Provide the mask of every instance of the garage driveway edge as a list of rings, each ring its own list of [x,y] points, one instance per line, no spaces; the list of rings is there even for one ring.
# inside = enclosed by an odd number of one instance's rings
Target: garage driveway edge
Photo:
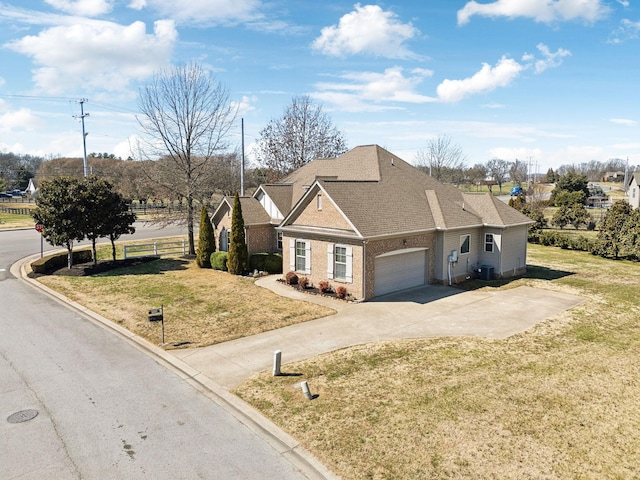
[[[443,285],[431,285],[384,296],[365,303],[349,303],[331,298],[303,293],[278,281],[279,275],[260,278],[256,283],[281,295],[296,299],[319,303],[338,311],[334,315],[203,348],[176,350],[172,352],[194,368],[231,390],[256,373],[272,369],[274,351],[281,350],[283,364],[302,360],[343,348],[372,342],[404,339],[446,337],[479,337],[491,339],[502,339],[525,331],[540,323],[582,303],[585,299],[576,295],[526,286],[503,290],[484,290],[464,291]]]

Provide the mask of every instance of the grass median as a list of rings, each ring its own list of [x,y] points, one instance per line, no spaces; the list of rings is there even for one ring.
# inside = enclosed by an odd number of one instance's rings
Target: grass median
[[[529,245],[529,275],[511,282],[495,282],[486,289],[530,285],[540,288],[540,302],[544,302],[544,288],[586,296],[587,302],[526,332],[502,341],[473,338],[448,338],[385,342],[357,346],[285,366],[286,370],[300,372],[304,377],[272,377],[269,371],[253,377],[234,392],[280,425],[343,479],[471,479],[484,478],[613,479],[640,477],[640,354],[640,299],[637,293],[640,276],[639,263],[606,260],[586,253]],[[306,379],[317,398],[309,402],[296,387],[301,378]]]

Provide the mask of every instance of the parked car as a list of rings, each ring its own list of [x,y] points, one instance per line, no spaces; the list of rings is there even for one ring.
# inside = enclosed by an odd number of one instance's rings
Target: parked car
[[[26,195],[26,192],[24,192],[18,189],[11,191],[12,196],[17,196],[22,197]]]
[[[511,196],[515,196],[519,195],[524,192],[523,191],[521,186],[517,186],[517,185],[511,188],[510,194]]]
[[[7,192],[0,192],[0,198],[11,198],[14,196],[11,193]]]

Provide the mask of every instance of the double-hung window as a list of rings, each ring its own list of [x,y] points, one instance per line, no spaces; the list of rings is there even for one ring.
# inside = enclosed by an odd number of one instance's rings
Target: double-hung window
[[[306,248],[306,242],[298,240],[295,246],[295,270],[302,272],[306,271],[307,267]]]
[[[277,250],[282,251],[283,245],[283,233],[279,231],[278,233],[277,231]]]
[[[347,251],[346,247],[342,246],[335,246],[334,253],[334,278],[337,279],[346,280],[347,266]]]
[[[485,248],[485,252],[489,252],[490,253],[494,251],[494,238],[493,234],[489,233],[485,233],[485,243],[484,241]]]
[[[341,280],[347,282],[353,282],[353,269],[352,265],[353,259],[353,248],[348,246],[331,244],[327,246],[327,277],[330,279]]]
[[[311,242],[309,241],[297,239],[289,239],[289,262],[290,270],[301,273],[310,274],[311,272]]]

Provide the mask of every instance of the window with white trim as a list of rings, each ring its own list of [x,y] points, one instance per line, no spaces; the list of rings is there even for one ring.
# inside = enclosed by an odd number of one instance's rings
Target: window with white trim
[[[311,274],[311,243],[310,241],[290,239],[289,248],[289,260],[290,270],[307,274]]]
[[[317,210],[320,211],[322,210],[322,196],[323,195],[319,194],[317,196]]]
[[[278,233],[277,231],[277,249],[280,251],[282,251],[283,245],[283,233],[279,231]]]
[[[470,234],[465,234],[467,235],[461,235],[460,238],[460,254],[469,254],[470,250]]]
[[[353,258],[353,248],[349,246],[331,244],[327,246],[327,275],[328,279],[332,279],[341,280],[347,282],[353,282],[353,276],[352,264]]]
[[[494,235],[490,233],[486,233],[485,236],[485,240],[484,244],[485,248],[485,252],[493,253],[494,249]]]
[[[342,246],[336,246],[334,252],[334,279],[340,279],[345,280],[346,278],[347,256],[346,253],[346,247]]]

